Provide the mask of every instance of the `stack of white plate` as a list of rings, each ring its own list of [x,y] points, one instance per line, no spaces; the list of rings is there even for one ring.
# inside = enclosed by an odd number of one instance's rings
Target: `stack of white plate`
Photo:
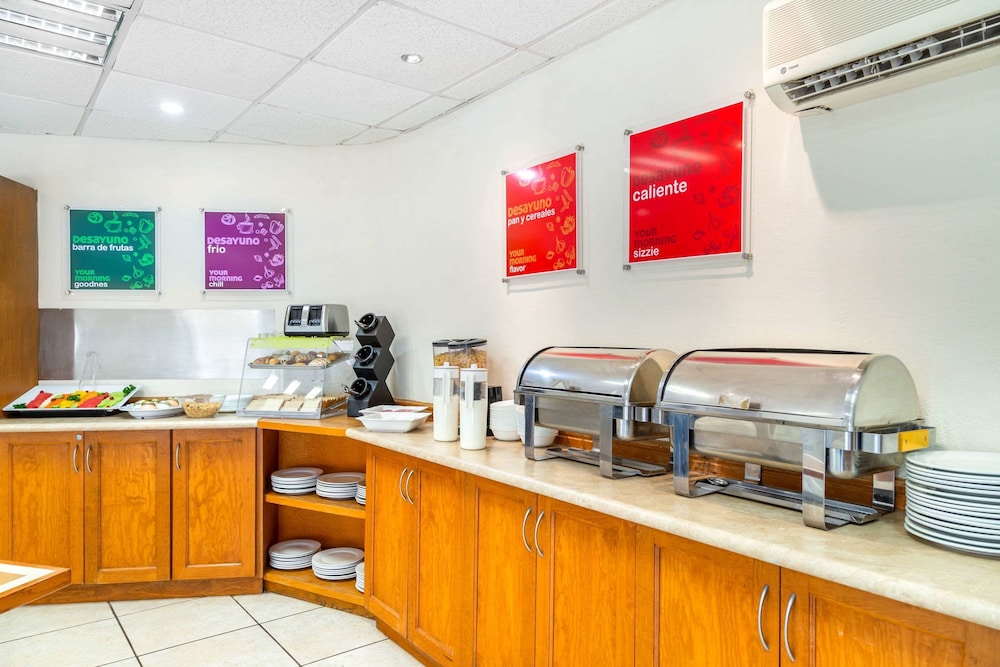
[[[310,568],[314,554],[320,550],[321,546],[320,542],[309,539],[293,539],[273,544],[268,551],[270,566],[276,569],[291,570]]]
[[[307,467],[285,468],[271,473],[271,480],[272,488],[275,492],[292,495],[301,495],[315,492],[317,478],[324,473],[320,468]]]
[[[515,406],[513,400],[503,400],[491,403],[489,409],[489,425],[495,439],[507,441],[513,441],[518,439]]]
[[[365,571],[364,566],[363,560],[361,563],[357,564],[355,568],[356,576],[356,582],[355,586],[358,591],[363,593],[365,585],[364,578]]]
[[[907,463],[905,527],[910,534],[956,551],[987,556],[1000,556],[1000,453],[963,451],[922,451],[908,455]]]
[[[359,482],[357,486],[357,491],[355,497],[355,499],[359,504],[364,505],[366,504],[366,487],[364,482]]]
[[[320,579],[329,580],[344,580],[356,578],[356,566],[363,561],[364,554],[362,550],[350,547],[336,547],[317,552],[313,555],[311,563],[314,575]]]
[[[322,475],[317,479],[315,486],[317,495],[325,498],[336,499],[351,499],[356,496],[359,483],[363,483],[365,479],[364,473],[354,472],[342,472],[340,473],[330,473]]]

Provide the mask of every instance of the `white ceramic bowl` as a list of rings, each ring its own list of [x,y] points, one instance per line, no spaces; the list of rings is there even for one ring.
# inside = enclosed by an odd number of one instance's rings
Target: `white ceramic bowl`
[[[500,429],[491,426],[491,428],[493,435],[496,440],[507,441],[515,441],[520,438],[516,429]]]

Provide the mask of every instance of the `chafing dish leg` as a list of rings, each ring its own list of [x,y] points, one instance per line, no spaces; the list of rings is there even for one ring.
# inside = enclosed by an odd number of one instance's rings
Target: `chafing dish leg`
[[[888,470],[873,475],[873,507],[881,513],[889,513],[894,510],[895,500],[895,470]]]
[[[825,505],[826,450],[824,432],[816,429],[803,429],[802,434],[802,510],[804,523],[808,526],[826,530],[835,527],[831,524],[827,524]]]
[[[532,395],[525,395],[524,400],[525,413],[524,420],[524,449],[526,458],[537,461],[555,458],[544,449],[536,449],[534,445],[534,427],[536,415],[536,397]]]
[[[674,483],[674,490],[676,494],[689,497],[697,497],[720,491],[722,487],[698,487],[690,483],[690,437],[694,422],[694,415],[679,413],[670,413],[668,419],[671,432],[670,438],[672,449]]]
[[[618,479],[634,475],[634,473],[625,474],[616,469],[613,463],[613,437],[615,424],[614,415],[614,405],[606,404],[600,407],[600,416],[599,435],[594,438],[594,443],[598,449],[600,475],[605,478]]]

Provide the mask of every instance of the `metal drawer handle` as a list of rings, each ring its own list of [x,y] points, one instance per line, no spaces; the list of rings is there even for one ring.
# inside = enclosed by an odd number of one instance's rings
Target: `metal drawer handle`
[[[74,446],[72,457],[72,464],[74,473],[78,474],[80,471],[78,465],[78,453],[80,445],[78,444]]]
[[[177,471],[181,471],[179,460],[180,445],[179,441],[175,446],[175,466]]]
[[[535,548],[537,552],[539,557],[544,557],[544,553],[542,551],[538,542],[538,534],[539,526],[541,521],[545,515],[545,511],[541,511],[536,521],[534,529],[534,538]]]
[[[414,473],[415,473],[415,469],[411,469],[407,476],[404,487],[405,493],[405,499],[412,505],[415,503],[409,493],[409,488],[410,480]]]
[[[88,445],[85,456],[85,467],[88,474],[92,474],[92,471],[90,463],[90,459],[92,448],[92,446]]]
[[[763,588],[759,601],[757,613],[757,628],[760,642],[766,652],[769,652],[769,646],[764,636],[762,625],[762,612],[766,597],[769,591],[769,584],[765,584]]]
[[[403,493],[402,485],[403,477],[408,469],[408,467],[404,467],[401,471],[398,481],[397,486],[398,492],[401,498],[405,501],[406,499]]]
[[[524,545],[528,553],[532,553],[532,549],[528,543],[526,537],[525,529],[527,520],[533,508],[529,506],[526,511],[523,518],[521,527],[522,539]]]
[[[788,630],[790,615],[797,595],[793,592],[789,598],[784,617],[783,632],[785,648],[787,654],[791,662],[795,662],[795,658],[790,647]]]

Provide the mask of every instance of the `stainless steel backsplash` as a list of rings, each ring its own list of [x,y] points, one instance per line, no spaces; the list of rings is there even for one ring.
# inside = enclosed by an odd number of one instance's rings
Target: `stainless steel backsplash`
[[[70,380],[82,378],[88,353],[95,352],[100,368],[97,378],[121,379],[139,378],[176,379],[241,378],[246,344],[250,337],[275,332],[276,319],[274,310],[182,309],[40,309],[39,380]]]

